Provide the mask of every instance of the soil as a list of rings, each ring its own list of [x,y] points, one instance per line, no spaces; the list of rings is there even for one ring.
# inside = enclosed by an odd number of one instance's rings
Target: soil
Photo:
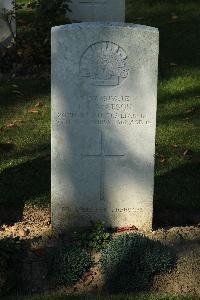
[[[196,294],[200,296],[200,224],[192,226],[186,226],[163,228],[145,234],[152,239],[159,240],[164,244],[169,245],[174,248],[177,256],[177,262],[175,267],[170,273],[159,274],[155,276],[151,288],[152,292],[175,294]],[[16,238],[20,241],[27,244],[27,249],[26,256],[23,263],[23,276],[28,279],[29,288],[32,292],[51,289],[46,280],[47,269],[45,260],[44,251],[51,249],[55,246],[56,241],[58,237],[53,234],[51,228],[50,208],[42,208],[25,206],[21,221],[8,225],[0,225],[0,239],[7,237]],[[86,273],[80,282],[71,288],[64,287],[53,292],[60,293],[81,293],[102,292],[103,281],[98,265]],[[97,262],[100,254],[95,254],[95,259]],[[117,232],[115,235],[122,234]]]

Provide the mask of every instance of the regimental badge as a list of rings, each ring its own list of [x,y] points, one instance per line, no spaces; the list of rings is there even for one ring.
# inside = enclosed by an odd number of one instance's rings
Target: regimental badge
[[[118,45],[114,43],[107,41],[102,41],[104,42],[99,42],[92,45],[87,48],[83,54],[80,61],[80,77],[85,79],[90,82],[90,84],[97,86],[117,86],[121,84],[123,80],[127,78],[129,74],[129,71],[127,67],[127,56],[125,51]]]

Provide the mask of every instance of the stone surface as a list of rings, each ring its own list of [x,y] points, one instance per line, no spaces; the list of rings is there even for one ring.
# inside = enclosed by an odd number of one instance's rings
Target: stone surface
[[[0,16],[0,45],[8,45],[12,39],[12,37],[8,24],[4,21],[2,20],[1,15]],[[13,10],[13,5],[12,0],[0,0],[0,14],[3,12],[3,9],[9,10]],[[14,34],[16,34],[16,23],[14,19],[13,19],[11,23],[11,26]]]
[[[86,22],[95,21],[99,21],[120,22],[124,22],[125,20],[125,0],[72,0],[71,4],[69,4],[71,10],[70,17],[73,20]]]
[[[159,40],[158,30],[147,26],[116,23],[80,23],[52,28],[52,220],[53,228],[57,230],[69,230],[74,227],[89,225],[91,220],[103,220],[107,226],[116,227],[133,226],[146,230],[151,229],[152,225],[154,174],[154,162],[157,94],[157,72]]]

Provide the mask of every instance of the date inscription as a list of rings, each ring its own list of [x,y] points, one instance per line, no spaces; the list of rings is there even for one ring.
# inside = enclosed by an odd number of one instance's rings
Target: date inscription
[[[151,124],[151,120],[149,119],[147,114],[141,112],[139,113],[134,111],[134,100],[129,96],[95,96],[85,96],[81,97],[80,101],[66,112],[58,112],[56,116],[55,121],[56,125],[60,126],[81,124],[82,125],[88,125],[113,126],[111,125],[120,126],[128,126],[147,125]]]

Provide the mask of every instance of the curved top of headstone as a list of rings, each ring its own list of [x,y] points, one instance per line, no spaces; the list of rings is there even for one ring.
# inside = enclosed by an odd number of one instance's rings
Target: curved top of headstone
[[[137,30],[149,31],[154,32],[158,32],[158,28],[144,25],[128,23],[116,22],[84,22],[80,23],[77,23],[69,24],[58,26],[52,27],[52,31],[67,30],[73,30],[89,28],[91,29],[94,28],[112,27],[119,28],[129,28]]]
[[[69,5],[71,12],[69,13],[69,17],[74,21],[85,22],[90,21],[88,22],[101,21],[119,21],[124,22],[125,20],[125,0],[71,0],[71,4],[70,2]]]

